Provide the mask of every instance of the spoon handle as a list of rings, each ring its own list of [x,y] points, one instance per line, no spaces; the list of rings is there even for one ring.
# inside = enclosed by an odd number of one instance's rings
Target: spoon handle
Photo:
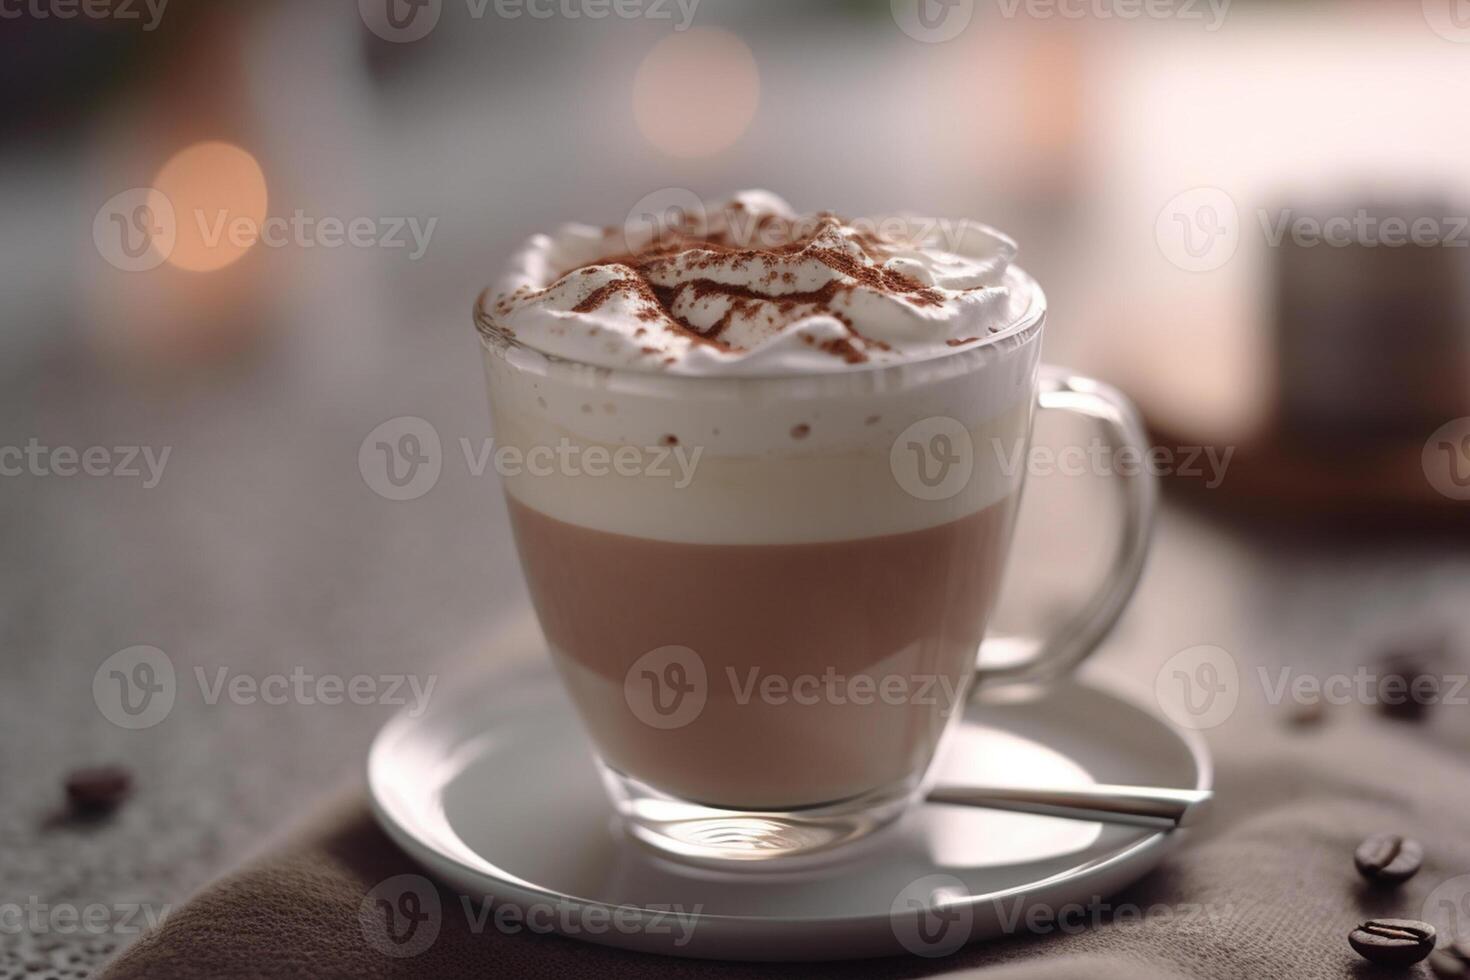
[[[1136,786],[1099,784],[1075,789],[1056,789],[950,785],[936,787],[928,793],[927,802],[968,806],[1163,829],[1190,826],[1202,816],[1213,796],[1212,791]]]

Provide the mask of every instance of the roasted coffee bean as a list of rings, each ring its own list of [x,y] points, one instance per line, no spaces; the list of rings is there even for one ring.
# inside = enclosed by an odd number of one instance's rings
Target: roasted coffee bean
[[[1371,881],[1386,884],[1397,884],[1412,878],[1421,868],[1424,855],[1423,847],[1418,841],[1391,833],[1383,833],[1368,837],[1356,850],[1354,860],[1359,873]]]
[[[1430,924],[1413,920],[1393,919],[1374,919],[1365,923],[1349,935],[1349,942],[1353,949],[1370,962],[1386,966],[1408,966],[1422,961],[1435,950],[1437,939],[1436,929]]]
[[[65,786],[67,799],[73,813],[78,816],[91,817],[103,816],[115,810],[129,796],[132,785],[132,777],[128,770],[115,766],[106,766],[75,770],[67,776]]]
[[[1470,941],[1460,941],[1438,950],[1429,958],[1429,964],[1433,973],[1441,980],[1470,980]]]

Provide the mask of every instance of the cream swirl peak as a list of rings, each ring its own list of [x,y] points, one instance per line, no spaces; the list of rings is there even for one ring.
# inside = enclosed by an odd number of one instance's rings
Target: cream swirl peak
[[[535,235],[516,256],[488,307],[497,326],[529,346],[548,354],[603,366],[700,375],[760,375],[820,373],[925,359],[978,343],[1015,322],[1032,299],[1012,262],[1017,248],[1011,239],[982,224],[902,216],[847,221],[827,211],[801,216],[773,194],[750,190],[684,219],[677,227],[634,231],[567,224],[554,235]]]

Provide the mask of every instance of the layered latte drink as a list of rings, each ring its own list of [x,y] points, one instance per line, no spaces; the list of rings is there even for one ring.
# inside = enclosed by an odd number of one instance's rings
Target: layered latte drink
[[[1032,415],[1043,300],[1034,282],[1012,264],[1014,243],[983,225],[902,218],[849,221],[830,214],[798,215],[770,194],[746,193],[671,228],[649,228],[645,235],[573,225],[531,241],[479,307],[497,445],[520,464],[502,468],[517,544],[545,636],[620,806],[637,835],[680,853],[800,850],[806,834],[851,836],[892,815],[916,793],[943,731],[961,710],[1005,562]]]

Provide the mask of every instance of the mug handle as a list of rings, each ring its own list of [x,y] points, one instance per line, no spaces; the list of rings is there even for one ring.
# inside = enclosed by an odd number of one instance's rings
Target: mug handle
[[[1110,385],[1043,364],[1038,379],[1037,408],[1064,411],[1100,421],[1115,456],[1125,448],[1136,454],[1137,465],[1130,474],[1113,473],[1123,480],[1122,533],[1114,559],[1091,598],[1049,636],[1038,638],[1007,636],[986,637],[981,651],[1003,649],[1006,662],[999,666],[978,666],[972,692],[997,685],[1047,682],[1072,671],[1098,647],[1116,623],[1134,593],[1143,569],[1154,524],[1157,493],[1155,477],[1143,465],[1150,447],[1139,416],[1127,398]]]

